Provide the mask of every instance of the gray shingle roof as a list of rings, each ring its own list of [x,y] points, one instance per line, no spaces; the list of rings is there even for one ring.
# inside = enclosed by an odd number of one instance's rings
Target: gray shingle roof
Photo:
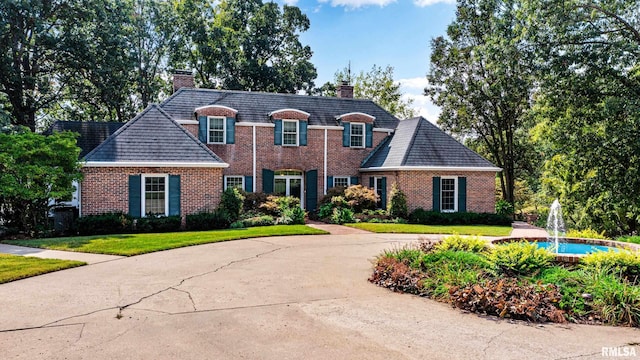
[[[443,168],[467,168],[498,169],[490,162],[460,143],[433,124],[421,117],[400,121],[395,132],[383,141],[362,164],[362,169],[383,168],[406,168],[415,167],[420,168],[424,167]]]
[[[156,104],[152,104],[113,134],[86,156],[86,161],[91,162],[154,162],[161,163],[165,162],[180,163],[225,164],[219,157],[176,122]]]
[[[268,114],[275,110],[286,109],[297,109],[310,113],[309,125],[318,125],[333,126],[338,124],[335,116],[353,112],[360,112],[375,116],[374,126],[380,128],[393,128],[397,127],[398,120],[372,101],[368,100],[272,93],[235,91],[189,88],[182,88],[160,105],[170,115],[177,120],[185,120],[194,119],[194,109],[205,105],[222,105],[238,110],[237,121],[267,123],[271,121]]]
[[[81,152],[78,158],[82,158],[125,124],[120,122],[93,122],[71,121],[55,121],[43,134],[48,135],[57,132],[70,131],[78,133],[77,144],[81,149]]]

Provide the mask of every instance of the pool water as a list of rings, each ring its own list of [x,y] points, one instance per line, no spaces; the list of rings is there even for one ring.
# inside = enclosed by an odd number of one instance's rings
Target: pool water
[[[606,252],[610,250],[616,251],[620,251],[620,249],[612,247],[606,246],[586,244],[582,244],[565,242],[560,242],[558,252],[560,254],[579,254],[577,255],[587,254],[599,251],[603,251]],[[555,253],[555,242],[536,242],[538,247],[548,249]]]

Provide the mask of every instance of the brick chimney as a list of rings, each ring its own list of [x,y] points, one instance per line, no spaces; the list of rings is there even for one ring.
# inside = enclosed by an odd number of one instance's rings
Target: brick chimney
[[[347,81],[344,81],[338,86],[337,91],[337,97],[340,98],[353,98],[354,91],[354,87],[350,85]]]
[[[174,70],[173,79],[173,91],[174,93],[179,89],[184,87],[193,88],[195,87],[194,76],[190,70]]]

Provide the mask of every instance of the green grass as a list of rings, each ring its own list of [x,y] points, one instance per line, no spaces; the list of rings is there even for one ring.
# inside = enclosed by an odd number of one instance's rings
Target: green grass
[[[86,265],[84,262],[63,260],[49,259],[44,259],[32,257],[28,257],[5,254],[0,254],[0,284],[38,275],[79,266]]]
[[[640,244],[640,236],[623,236],[618,238],[617,237],[616,241],[626,242],[631,243]]]
[[[327,234],[327,232],[302,225],[278,225],[274,226],[255,227],[243,229],[221,230],[194,232],[157,233],[149,234],[136,234],[104,235],[27,240],[17,241],[19,240],[3,241],[9,244],[38,248],[104,254],[130,256],[194,245],[248,238],[293,235],[310,235]]]
[[[347,226],[377,233],[400,233],[423,234],[455,234],[466,235],[489,236],[508,236],[511,232],[512,228],[509,226],[496,226],[474,225],[454,225],[450,226],[440,225],[399,224],[391,223],[357,223],[353,224],[344,224]]]

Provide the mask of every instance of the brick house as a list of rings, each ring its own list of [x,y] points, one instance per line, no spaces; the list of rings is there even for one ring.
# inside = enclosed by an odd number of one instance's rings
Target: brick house
[[[184,73],[174,78],[175,93],[159,105],[151,105],[86,154],[82,171],[85,177],[80,185],[80,216],[121,210],[138,217],[151,213],[183,215],[216,208],[224,188],[236,186],[248,192],[261,192],[295,196],[301,199],[302,206],[309,211],[315,210],[319,200],[330,187],[363,184],[375,189],[385,204],[393,182],[406,193],[410,210],[419,207],[441,211],[494,212],[494,176],[499,169],[422,118],[399,120],[371,101],[353,99],[353,86],[341,85],[335,98],[285,94],[199,89],[193,87],[193,78]]]

